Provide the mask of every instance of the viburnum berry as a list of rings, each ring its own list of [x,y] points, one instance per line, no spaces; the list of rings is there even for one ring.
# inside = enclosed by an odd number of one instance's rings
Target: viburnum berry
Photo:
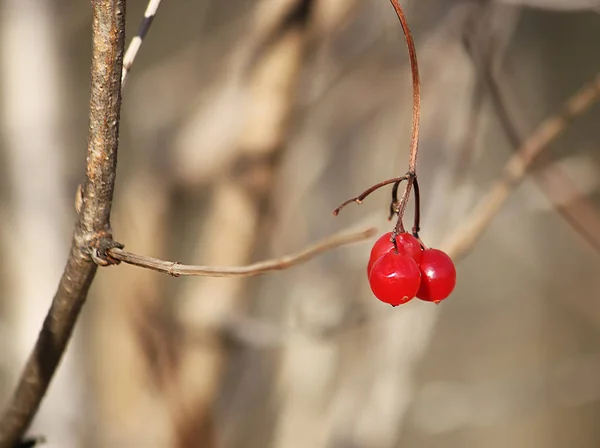
[[[377,298],[395,306],[409,301],[415,296],[423,300],[438,303],[448,297],[452,292],[456,283],[456,269],[450,257],[442,251],[434,249],[425,249],[418,236],[420,228],[420,208],[421,200],[419,184],[417,177],[417,157],[419,149],[420,81],[415,46],[402,8],[396,0],[391,2],[400,22],[408,48],[413,87],[413,118],[408,169],[405,175],[382,181],[365,190],[361,194],[342,203],[333,213],[336,217],[344,207],[351,203],[362,204],[366,197],[379,189],[392,184],[392,196],[389,208],[389,220],[397,214],[397,221],[393,231],[382,235],[375,243],[371,251],[367,269],[371,289]],[[406,232],[403,221],[406,208],[413,192],[415,209],[412,235]],[[405,182],[404,192],[400,197],[398,189]],[[397,235],[395,240],[391,241],[392,235]]]
[[[375,261],[369,274],[369,281],[371,289],[375,296],[383,302],[396,306],[407,302],[413,299],[416,295],[420,285],[421,276],[419,268],[415,260],[407,255],[391,251],[385,253]]]
[[[421,259],[423,250],[418,239],[406,232],[404,232],[397,235],[396,240],[399,252],[409,256],[415,260],[418,265]],[[378,239],[374,244],[371,251],[367,269],[367,273],[369,274],[374,263],[384,254],[394,250],[394,246],[391,240],[392,232],[387,232]]]
[[[454,263],[446,253],[437,249],[426,249],[423,252],[420,264],[421,280],[420,287],[417,293],[417,297],[422,300],[437,303],[447,298],[452,292],[456,283],[456,271]]]

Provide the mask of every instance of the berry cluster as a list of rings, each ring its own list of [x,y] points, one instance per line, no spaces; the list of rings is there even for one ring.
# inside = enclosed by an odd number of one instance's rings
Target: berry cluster
[[[389,221],[397,215],[397,221],[393,231],[385,234],[376,241],[372,249],[367,271],[370,285],[375,296],[380,300],[395,306],[406,303],[416,297],[425,301],[439,303],[450,295],[456,285],[456,270],[454,264],[448,255],[441,250],[425,248],[418,236],[420,228],[420,195],[417,177],[417,163],[420,115],[420,80],[415,45],[404,13],[398,0],[390,0],[399,20],[406,39],[413,83],[413,113],[408,170],[405,175],[380,182],[372,186],[359,195],[344,202],[334,211],[334,215],[338,215],[341,209],[351,203],[361,204],[367,196],[385,186],[393,184],[391,202],[389,208]],[[406,232],[403,221],[407,205],[413,191],[415,204],[414,223],[411,234]],[[398,191],[401,182],[406,182],[403,194],[399,198]]]
[[[380,300],[395,306],[406,303],[416,297],[422,300],[437,303],[447,298],[454,289],[456,282],[456,272],[454,264],[448,255],[441,250],[424,248],[419,240],[411,234],[404,232],[396,235],[396,246],[393,242],[392,232],[388,232],[379,238],[372,248],[367,270],[370,286],[375,296]]]

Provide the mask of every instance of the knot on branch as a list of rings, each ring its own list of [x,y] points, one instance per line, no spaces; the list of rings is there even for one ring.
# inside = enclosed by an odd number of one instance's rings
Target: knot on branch
[[[181,266],[181,263],[177,261],[173,262],[172,262],[167,270],[167,274],[173,277],[180,277],[181,275],[180,273],[175,270],[180,266]]]
[[[93,261],[99,266],[119,265],[120,260],[116,259],[109,254],[110,249],[116,248],[123,249],[124,245],[113,240],[111,235],[108,233],[97,238],[94,245],[92,245],[90,255]]]

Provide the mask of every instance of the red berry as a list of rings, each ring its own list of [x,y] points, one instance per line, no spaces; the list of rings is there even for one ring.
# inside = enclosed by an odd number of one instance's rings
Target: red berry
[[[414,259],[418,266],[422,258],[423,250],[418,239],[412,235],[405,232],[401,233],[397,236],[397,244],[400,251],[401,247],[407,255]]]
[[[404,232],[397,235],[396,240],[399,252],[408,255],[415,260],[418,265],[422,256],[422,250],[421,245],[417,238],[408,233]],[[388,232],[383,235],[375,242],[371,252],[367,269],[367,273],[370,273],[372,266],[382,255],[391,251],[394,249],[394,244],[390,241],[392,233]]]
[[[380,300],[386,303],[396,306],[407,302],[414,298],[420,286],[420,272],[417,264],[414,259],[406,255],[393,252],[387,252],[377,259],[373,265],[369,277],[369,281],[373,294]]]
[[[456,283],[456,271],[455,266],[450,257],[443,251],[436,249],[427,249],[423,251],[420,267],[421,277],[421,283],[416,297],[422,300],[437,303],[445,299],[450,295],[454,288]]]

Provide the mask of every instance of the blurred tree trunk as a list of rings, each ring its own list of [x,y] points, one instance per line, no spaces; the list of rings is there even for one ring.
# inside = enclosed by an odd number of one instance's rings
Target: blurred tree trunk
[[[229,132],[236,134],[235,155],[213,185],[207,221],[194,259],[202,258],[208,265],[241,265],[250,262],[261,227],[270,209],[268,201],[279,159],[286,144],[300,69],[302,63],[313,4],[313,0],[265,0],[256,7],[255,20],[248,39],[257,43],[242,74],[246,98],[243,107],[237,111],[243,118],[232,120],[241,127],[231,126]],[[206,278],[202,279],[186,279],[180,306],[177,313],[186,333],[199,335],[182,355],[176,393],[179,410],[173,410],[179,447],[202,446],[223,446],[223,437],[215,426],[215,409],[228,357],[227,350],[221,338],[227,321],[244,307],[242,299],[249,299],[244,291],[245,279]]]

